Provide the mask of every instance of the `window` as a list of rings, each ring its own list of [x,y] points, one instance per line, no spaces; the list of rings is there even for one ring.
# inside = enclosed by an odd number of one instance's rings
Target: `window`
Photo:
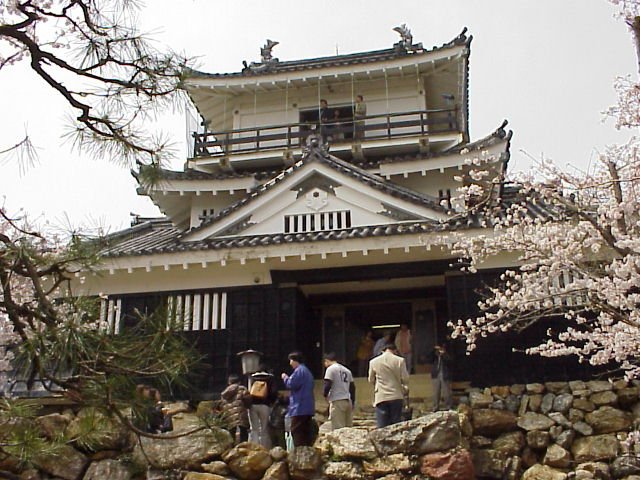
[[[291,215],[284,216],[284,229],[285,233],[300,233],[318,231],[342,229],[351,227],[351,212],[347,210],[339,211]]]
[[[167,319],[167,328],[171,327],[185,331],[197,331],[222,330],[227,328],[227,292],[203,291],[205,292],[191,292],[171,294],[166,296],[158,297],[162,305],[166,305]],[[126,324],[127,315],[123,315],[123,298],[117,297],[111,297],[101,301],[100,319],[109,333],[118,334]],[[125,303],[130,306],[137,305],[139,297],[125,297]],[[149,314],[151,311],[137,309],[144,314]]]

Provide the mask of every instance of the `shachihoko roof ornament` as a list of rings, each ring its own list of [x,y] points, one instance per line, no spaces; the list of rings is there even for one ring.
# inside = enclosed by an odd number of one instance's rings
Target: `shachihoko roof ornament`
[[[395,27],[392,29],[400,35],[401,39],[398,43],[394,44],[394,48],[397,53],[408,52],[424,49],[421,43],[413,45],[413,37],[411,32],[405,23]]]
[[[267,39],[265,45],[260,49],[261,57],[261,62],[257,63],[252,61],[248,66],[246,61],[243,61],[244,68],[243,72],[247,70],[256,73],[263,71],[268,70],[280,61],[278,58],[273,58],[272,53],[272,49],[280,43],[280,42]]]

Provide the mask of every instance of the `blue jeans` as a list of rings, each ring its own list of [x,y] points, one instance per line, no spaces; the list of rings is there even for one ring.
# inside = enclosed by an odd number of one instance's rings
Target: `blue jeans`
[[[400,422],[402,413],[403,403],[402,399],[381,402],[376,405],[376,423],[378,428],[382,428]]]

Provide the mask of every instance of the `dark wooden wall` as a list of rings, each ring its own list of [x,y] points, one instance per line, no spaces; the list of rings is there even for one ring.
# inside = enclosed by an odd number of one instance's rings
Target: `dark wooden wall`
[[[315,318],[303,295],[294,287],[278,288],[271,285],[227,290],[227,328],[222,330],[196,331],[181,332],[203,357],[199,370],[192,373],[190,381],[193,386],[190,392],[178,391],[175,396],[201,398],[206,398],[223,389],[230,373],[241,373],[241,363],[237,353],[249,349],[257,350],[263,353],[263,362],[279,378],[281,372],[290,372],[287,355],[294,350],[300,350],[310,359],[309,366],[316,375],[320,374],[320,354],[318,346],[321,331],[319,320]],[[165,308],[162,294],[148,295],[129,295],[123,297],[123,324],[125,328],[135,321],[134,309],[144,313],[150,313],[156,308]]]
[[[458,340],[451,343],[455,361],[454,376],[455,380],[467,380],[478,386],[579,379],[592,377],[598,370],[578,361],[576,356],[553,358],[547,358],[523,353],[526,348],[540,344],[549,328],[553,329],[557,322],[565,322],[562,318],[549,318],[519,333],[512,332],[495,334],[479,340],[477,348],[470,355],[466,354],[466,346],[463,340]],[[455,274],[446,277],[449,319],[454,320],[476,317],[479,313],[477,303],[488,286],[496,285],[503,270],[492,270],[471,274]],[[447,331],[445,319],[440,319],[439,333]]]

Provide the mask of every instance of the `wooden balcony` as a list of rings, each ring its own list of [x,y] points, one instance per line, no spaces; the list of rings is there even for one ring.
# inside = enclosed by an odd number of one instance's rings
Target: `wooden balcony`
[[[194,157],[223,157],[241,154],[248,154],[301,148],[309,134],[319,132],[331,145],[360,143],[365,147],[367,143],[415,137],[427,137],[435,135],[460,132],[459,108],[445,109],[413,111],[369,116],[356,120],[349,118],[336,123],[320,124],[316,122],[306,122],[239,129],[221,132],[194,133]]]

